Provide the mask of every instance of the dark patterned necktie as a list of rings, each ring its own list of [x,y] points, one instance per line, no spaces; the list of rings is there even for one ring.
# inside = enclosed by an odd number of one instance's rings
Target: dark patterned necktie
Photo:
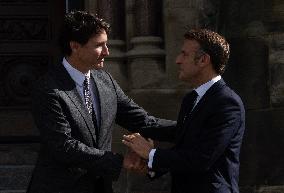
[[[91,113],[92,115],[93,108],[91,96],[90,89],[90,77],[86,76],[85,75],[85,79],[83,83],[83,89],[85,102],[87,109],[90,115]]]
[[[83,83],[83,90],[85,102],[87,109],[92,118],[94,126],[95,127],[97,140],[98,140],[98,133],[99,135],[98,129],[96,115],[94,110],[91,96],[90,87],[90,78],[89,76],[85,76],[85,79]]]
[[[194,89],[193,91],[186,95],[184,99],[183,104],[185,108],[185,110],[183,122],[189,117],[192,111],[198,96],[198,94]]]

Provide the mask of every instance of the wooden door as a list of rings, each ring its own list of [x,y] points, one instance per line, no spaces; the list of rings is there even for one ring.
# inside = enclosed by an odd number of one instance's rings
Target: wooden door
[[[57,34],[61,25],[65,11],[65,0],[0,0],[0,177],[0,191],[5,190],[11,192],[23,192],[27,185],[37,154],[39,137],[30,112],[30,96],[31,84],[40,76],[45,73],[48,66],[58,61],[60,55],[57,46]]]

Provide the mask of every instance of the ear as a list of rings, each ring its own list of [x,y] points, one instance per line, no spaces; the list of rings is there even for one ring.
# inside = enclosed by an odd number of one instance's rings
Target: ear
[[[210,55],[209,55],[206,53],[202,55],[199,60],[201,66],[203,67],[208,65],[211,64],[211,59]]]
[[[69,45],[72,51],[72,53],[76,53],[81,46],[78,42],[74,41],[70,41]]]

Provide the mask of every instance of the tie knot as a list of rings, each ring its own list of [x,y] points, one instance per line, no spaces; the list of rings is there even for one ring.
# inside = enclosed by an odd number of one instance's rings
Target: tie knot
[[[192,90],[194,91],[191,91],[190,95],[192,96],[190,97],[197,98],[198,96],[198,92],[197,94],[196,90]]]
[[[184,102],[188,104],[189,103],[194,103],[196,100],[198,96],[198,93],[194,90],[192,91],[185,96],[184,98]]]
[[[196,90],[192,90],[191,92],[187,94],[187,98],[193,99],[198,97],[198,92],[197,94]]]
[[[185,96],[182,106],[183,104],[185,108],[187,113],[190,114],[194,107],[198,96],[198,93],[194,90],[192,91]]]

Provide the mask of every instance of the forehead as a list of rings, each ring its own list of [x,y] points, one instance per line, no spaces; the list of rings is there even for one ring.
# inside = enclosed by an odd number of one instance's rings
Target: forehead
[[[200,48],[200,44],[195,40],[187,39],[185,39],[183,43],[182,50],[187,51],[195,51],[199,49]]]
[[[95,34],[89,39],[88,43],[97,43],[106,42],[108,40],[106,31],[104,30],[103,29],[100,33],[96,34]]]

